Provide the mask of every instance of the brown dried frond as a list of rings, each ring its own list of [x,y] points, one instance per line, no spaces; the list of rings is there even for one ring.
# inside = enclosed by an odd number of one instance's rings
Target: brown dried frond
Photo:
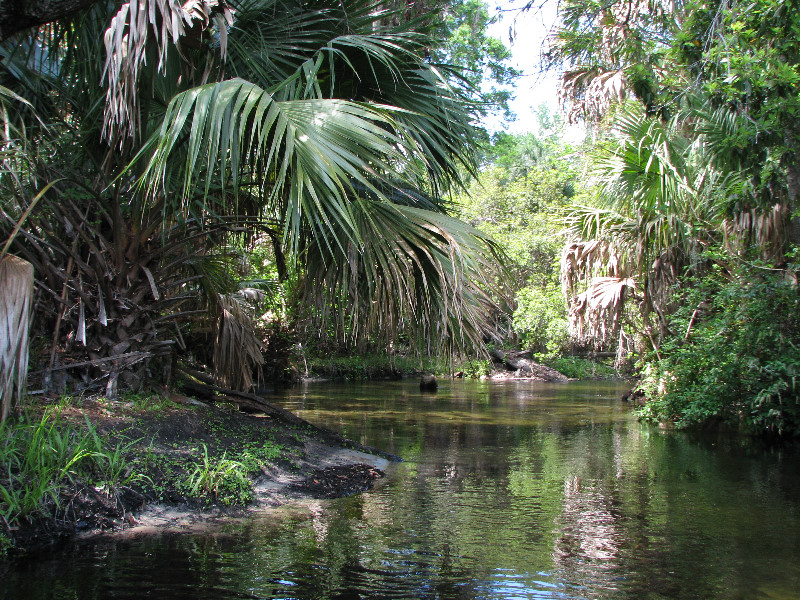
[[[6,255],[0,259],[0,423],[6,419],[14,403],[20,403],[24,394],[27,380],[29,331],[33,293],[34,271],[31,263],[12,255]]]
[[[600,345],[605,345],[613,341],[618,337],[627,293],[636,291],[635,281],[631,278],[597,277],[592,280],[586,291],[574,297],[570,303],[569,316],[569,324],[571,332],[577,339],[591,339]]]
[[[766,260],[774,260],[783,256],[785,248],[787,227],[792,213],[785,204],[777,203],[766,209],[751,208],[737,212],[734,216],[723,221],[723,228],[726,246],[735,253],[741,253],[752,247],[759,248],[760,257]]]
[[[568,241],[562,252],[561,265],[561,280],[563,293],[568,297],[576,293],[581,282],[589,281],[593,276],[604,276],[618,278],[627,277],[627,270],[616,249],[612,244],[598,240],[588,241]]]
[[[112,142],[127,137],[133,137],[140,130],[141,118],[138,109],[138,82],[141,68],[145,63],[148,42],[155,42],[158,52],[158,72],[165,73],[168,50],[177,46],[182,39],[199,37],[213,22],[217,27],[220,35],[220,51],[223,61],[226,55],[227,41],[226,25],[232,25],[234,11],[222,0],[188,0],[182,5],[176,0],[132,0],[121,6],[105,33],[106,61],[104,72],[108,87],[103,130],[104,137]]]
[[[564,73],[558,89],[559,102],[569,106],[567,113],[569,123],[576,123],[583,119],[593,122],[599,122],[613,104],[623,102],[628,95],[626,78],[622,70],[603,71],[597,68],[577,68]]]
[[[219,314],[216,336],[214,342],[214,370],[217,381],[225,387],[248,392],[253,386],[253,370],[264,364],[263,351],[264,347],[254,330],[252,320],[245,307],[233,296],[217,294],[217,307]]]

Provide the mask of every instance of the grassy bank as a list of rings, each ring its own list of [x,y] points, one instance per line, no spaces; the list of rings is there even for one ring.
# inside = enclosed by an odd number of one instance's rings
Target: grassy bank
[[[451,374],[450,366],[446,361],[432,358],[424,358],[416,359],[399,355],[370,354],[366,355],[348,355],[309,356],[302,359],[298,365],[298,371],[306,377],[337,379],[349,381],[363,381],[381,379],[398,379],[404,377],[409,377],[424,372],[428,372],[440,375]]]
[[[467,378],[478,378],[490,375],[496,368],[503,368],[487,359],[456,359],[450,362],[443,359],[429,358],[411,358],[397,355],[393,356],[374,354],[364,355],[342,356],[335,355],[303,357],[296,369],[306,377],[344,380],[349,381],[365,381],[381,379],[397,379],[414,376],[424,373],[432,373],[438,376],[450,376],[455,374]],[[539,362],[562,373],[571,379],[603,379],[619,377],[618,373],[612,366],[596,360],[567,356],[546,357]]]
[[[565,356],[544,359],[542,363],[562,373],[571,379],[612,379],[620,376],[613,366],[594,360],[576,357]]]
[[[322,431],[289,424],[263,416],[246,415],[227,405],[179,404],[158,396],[136,397],[110,402],[103,399],[65,399],[40,407],[4,424],[0,430],[0,553],[23,552],[84,531],[118,529],[135,525],[140,512],[149,504],[180,506],[195,512],[206,510],[239,510],[255,501],[270,505],[314,494],[306,488],[324,483],[327,470],[316,462],[310,447],[325,447],[327,456],[344,442]],[[377,476],[373,471],[342,478],[340,468],[326,493],[344,495],[370,487],[369,479]],[[282,496],[264,494],[259,486],[279,479],[289,486]],[[172,395],[188,403],[188,398]]]

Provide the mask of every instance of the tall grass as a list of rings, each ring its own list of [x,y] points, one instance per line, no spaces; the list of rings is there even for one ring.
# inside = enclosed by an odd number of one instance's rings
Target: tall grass
[[[104,441],[88,420],[86,430],[66,423],[61,417],[61,407],[47,408],[37,421],[7,421],[0,425],[0,515],[10,526],[29,516],[54,514],[61,506],[61,492],[78,481],[93,482],[98,479],[110,489],[127,481],[133,476],[127,466],[126,454],[133,443],[119,443],[112,449],[107,449]]]
[[[50,409],[45,411],[38,422],[31,423],[7,421],[0,426],[0,515],[9,523],[14,523],[30,514],[44,511],[48,507],[58,507],[60,491],[75,475],[82,462],[88,458],[91,453],[89,437],[59,424],[60,411]]]
[[[577,357],[567,356],[561,356],[559,357],[548,358],[543,361],[547,366],[555,369],[571,379],[606,379],[619,377],[619,373],[611,366],[599,362]]]
[[[104,489],[108,493],[114,492],[116,488],[132,482],[149,479],[146,475],[136,472],[131,461],[134,447],[144,438],[120,441],[112,447],[107,447],[105,441],[86,417],[87,435],[91,440],[92,449],[91,458],[96,485]]]
[[[225,504],[245,504],[252,499],[252,484],[246,474],[244,465],[240,462],[227,458],[225,453],[220,458],[213,459],[209,458],[207,446],[202,444],[203,454],[202,461],[194,470],[188,479],[186,487],[191,495],[197,497],[204,497],[208,501],[212,500],[221,502]]]

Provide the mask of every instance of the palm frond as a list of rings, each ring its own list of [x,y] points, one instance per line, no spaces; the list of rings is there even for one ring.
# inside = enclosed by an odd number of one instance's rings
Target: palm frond
[[[330,249],[318,243],[308,248],[307,265],[309,280],[315,282],[305,288],[305,304],[318,310],[316,322],[334,321],[340,337],[349,336],[354,341],[377,335],[385,344],[402,337],[424,344],[415,350],[431,353],[448,353],[481,347],[484,339],[495,338],[497,334],[490,325],[493,316],[500,312],[502,274],[499,265],[499,251],[489,239],[468,225],[442,214],[410,206],[396,205],[361,198],[354,209],[360,232],[361,245],[349,244],[346,250]],[[493,297],[492,293],[500,293],[500,298]]]
[[[254,371],[265,363],[262,354],[263,344],[254,331],[252,320],[245,305],[233,295],[217,295],[216,302],[217,324],[213,356],[215,378],[225,387],[245,391],[252,389]]]
[[[138,84],[141,69],[146,62],[147,54],[151,44],[155,44],[158,62],[157,71],[164,73],[169,52],[179,48],[180,41],[189,36],[199,39],[208,27],[215,26],[219,35],[219,46],[221,57],[225,58],[227,46],[227,27],[233,23],[233,11],[224,0],[188,0],[182,5],[176,0],[131,0],[120,7],[105,33],[106,59],[103,78],[107,80],[107,94],[104,131],[106,139],[113,140],[122,135],[133,137],[134,133],[141,130],[141,118],[138,107],[140,91]]]
[[[572,299],[569,309],[569,322],[573,336],[581,340],[590,339],[601,346],[617,339],[627,294],[636,290],[636,284],[632,278],[599,277],[594,279],[586,290]]]
[[[32,306],[34,276],[33,267],[30,263],[12,255],[0,256],[0,423],[8,417],[13,404],[19,404],[24,396],[27,379],[28,365],[29,330]]]
[[[379,3],[348,2],[337,4],[322,2],[302,11],[287,7],[280,0],[264,0],[238,6],[236,29],[247,43],[232,48],[227,69],[269,91],[276,100],[323,98],[344,98],[400,108],[392,116],[404,133],[413,139],[418,149],[413,158],[421,162],[420,174],[426,175],[420,182],[430,183],[435,191],[447,189],[451,183],[459,183],[462,169],[475,171],[474,158],[464,147],[476,136],[470,111],[476,108],[465,91],[454,82],[459,80],[456,72],[448,66],[431,64],[425,57],[430,40],[424,34],[381,24],[398,11]],[[276,29],[283,26],[281,37],[276,39]]]
[[[340,100],[305,100],[277,101],[264,89],[243,80],[234,79],[200,87],[178,95],[169,106],[162,129],[148,144],[154,149],[142,181],[150,194],[182,198],[184,203],[175,209],[188,210],[186,202],[198,192],[204,200],[213,181],[228,182],[234,194],[245,179],[264,189],[270,206],[279,206],[288,245],[295,250],[303,229],[308,226],[313,234],[330,243],[329,231],[339,226],[346,236],[358,241],[348,199],[356,182],[380,196],[380,192],[372,183],[372,176],[379,173],[396,171],[395,164],[407,164],[402,148],[415,153],[411,143],[393,133],[396,125],[385,110]],[[179,171],[183,186],[180,190],[167,189],[172,169]],[[174,166],[173,154],[180,145],[185,157],[182,165]]]

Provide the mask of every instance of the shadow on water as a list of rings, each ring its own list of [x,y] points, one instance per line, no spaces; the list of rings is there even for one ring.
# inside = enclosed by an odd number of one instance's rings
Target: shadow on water
[[[800,457],[796,449],[759,448],[737,439],[709,439],[640,425],[619,398],[625,387],[609,383],[538,384],[527,382],[444,382],[437,394],[421,394],[415,381],[349,385],[311,385],[284,392],[277,400],[306,419],[405,458],[382,484],[369,493],[333,501],[310,501],[243,522],[232,522],[206,534],[157,535],[82,543],[30,560],[0,566],[1,598],[426,598],[457,599],[564,598],[800,598]]]

